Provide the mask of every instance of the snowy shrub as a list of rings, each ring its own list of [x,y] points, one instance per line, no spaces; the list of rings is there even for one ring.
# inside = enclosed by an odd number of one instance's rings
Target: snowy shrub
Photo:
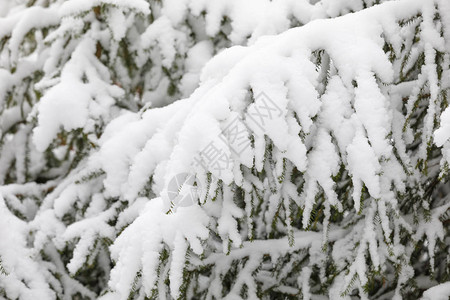
[[[346,299],[447,299],[450,294],[449,178],[450,148],[450,2],[446,0],[324,0],[320,1],[268,0],[154,0],[58,0],[0,1],[0,298],[11,299]]]

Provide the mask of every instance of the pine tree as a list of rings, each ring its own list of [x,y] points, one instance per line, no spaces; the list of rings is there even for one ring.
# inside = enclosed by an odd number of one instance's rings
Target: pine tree
[[[446,299],[450,294],[449,194],[450,132],[450,5],[447,0],[259,1],[32,0],[0,2],[0,268],[0,299],[355,299]]]

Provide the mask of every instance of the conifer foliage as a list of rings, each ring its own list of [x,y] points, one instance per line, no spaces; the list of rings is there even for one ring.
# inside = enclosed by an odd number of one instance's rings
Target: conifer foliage
[[[450,169],[450,3],[446,0],[247,0],[0,0],[0,299],[343,299],[447,299],[450,295]]]

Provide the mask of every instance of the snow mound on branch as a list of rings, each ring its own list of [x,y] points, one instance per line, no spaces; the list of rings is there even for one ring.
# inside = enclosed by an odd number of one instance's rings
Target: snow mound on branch
[[[47,281],[47,277],[50,276],[49,272],[42,271],[42,268],[39,263],[35,258],[37,254],[31,249],[27,247],[27,242],[26,237],[29,231],[27,224],[10,213],[1,194],[0,196],[0,213],[2,217],[0,220],[0,238],[3,243],[0,243],[0,288],[6,292],[9,297],[16,299],[32,300],[37,298],[42,299],[56,299],[55,294],[50,287]]]
[[[48,90],[40,101],[38,108],[38,125],[34,130],[33,140],[38,150],[43,151],[47,148],[60,130],[60,127],[67,131],[88,126],[93,126],[88,119],[96,119],[102,116],[107,119],[110,107],[114,104],[116,98],[123,96],[123,90],[117,86],[108,84],[109,75],[105,68],[97,59],[94,55],[95,43],[93,39],[85,38],[77,47],[72,56],[71,60],[67,63],[62,72],[60,82]],[[87,127],[87,131],[94,129]]]
[[[188,98],[163,108],[147,111],[130,120],[117,134],[107,135],[97,155],[106,174],[105,189],[110,195],[125,198],[132,203],[146,183],[140,177],[152,178],[152,189],[159,197],[150,201],[149,207],[164,202],[169,180],[179,173],[194,173],[202,180],[208,172],[226,185],[233,183],[240,187],[243,183],[242,166],[254,167],[259,173],[263,168],[267,143],[272,143],[274,156],[291,162],[300,172],[306,172],[306,188],[300,197],[293,196],[304,209],[303,226],[309,226],[310,215],[319,186],[325,191],[327,205],[341,209],[330,177],[336,175],[340,164],[348,161],[348,172],[352,178],[355,209],[359,212],[363,185],[367,187],[369,195],[380,200],[380,207],[392,199],[391,182],[403,182],[406,176],[392,149],[392,141],[388,137],[394,125],[388,94],[382,84],[393,84],[394,68],[383,50],[384,42],[382,38],[385,28],[396,31],[396,20],[406,18],[420,11],[422,1],[398,1],[332,20],[316,20],[302,27],[289,30],[277,36],[260,38],[251,47],[234,47],[221,52],[206,65],[201,76],[201,86]],[[183,240],[175,234],[164,237],[157,234],[142,241],[137,227],[147,219],[160,220],[157,216],[149,217],[147,209],[123,234],[112,247],[117,264],[110,282],[111,289],[119,291],[124,300],[137,272],[142,268],[145,285],[147,296],[155,279],[154,269],[145,266],[155,266],[163,243],[170,245]],[[218,219],[217,227],[222,239],[231,238],[233,247],[239,247],[242,242],[234,221],[244,215],[229,199],[228,187],[224,187],[222,199],[215,202],[221,207],[213,213]],[[356,233],[364,236],[356,261],[351,265],[352,274],[359,273],[361,285],[367,282],[364,256],[366,250],[377,267],[383,258],[377,248],[376,233],[368,216],[366,230]],[[243,125],[244,135],[254,141],[240,155],[236,155],[229,136],[225,135],[226,125],[235,122]],[[199,165],[195,160],[212,144],[216,152],[230,159],[220,171],[213,164]],[[329,59],[328,70],[318,70],[311,56],[321,50]],[[321,72],[330,72],[330,82],[325,91],[319,86]],[[179,281],[175,280],[171,288],[172,297],[178,295]],[[181,229],[175,223],[166,223],[171,233]],[[382,216],[381,222],[384,229],[389,230],[389,220]],[[163,215],[165,209],[156,208],[150,213]],[[377,206],[372,205],[369,209],[369,216],[374,216]],[[201,212],[208,208],[194,205],[191,209]],[[130,272],[123,272],[125,264],[132,267]],[[179,249],[183,254],[188,247],[184,244]],[[182,264],[173,262],[171,266],[181,268]],[[180,274],[180,270],[170,270],[171,274]],[[143,246],[130,248],[133,242]],[[331,143],[332,138],[337,140],[337,146]],[[203,181],[200,185],[207,186],[209,182]],[[163,144],[163,151],[155,146]]]
[[[392,66],[382,50],[382,26],[387,18],[382,14],[396,14],[395,18],[401,18],[420,6],[409,5],[405,13],[404,2],[400,2],[397,6],[389,5],[383,10],[375,8],[361,13],[332,20],[315,21],[301,28],[292,29],[276,37],[263,38],[250,47],[234,47],[224,51],[209,62],[201,75],[202,86],[187,100],[156,110],[147,111],[137,120],[127,124],[125,129],[103,141],[99,156],[103,162],[102,168],[107,170],[106,188],[114,197],[123,194],[130,200],[137,195],[145,183],[134,180],[142,176],[131,175],[138,171],[149,176],[156,171],[154,182],[167,182],[174,174],[191,171],[196,155],[212,142],[224,153],[231,157],[230,165],[220,173],[209,165],[206,170],[228,183],[233,181],[233,167],[239,164],[248,165],[248,159],[242,160],[243,156],[233,155],[229,145],[215,141],[231,118],[230,111],[237,113],[255,139],[254,147],[248,150],[254,158],[256,166],[261,166],[265,146],[264,135],[268,137],[281,152],[301,170],[305,170],[307,162],[306,149],[312,146],[298,136],[300,132],[308,134],[315,130],[312,118],[329,110],[328,103],[319,100],[317,79],[319,75],[310,59],[311,51],[322,50],[327,52],[339,74],[341,89],[350,91],[343,104],[350,107],[355,100],[355,111],[348,111],[342,116],[329,114],[327,129],[324,137],[332,131],[340,143],[338,151],[346,158],[348,145],[350,150],[360,142],[350,135],[360,129],[368,132],[367,140],[373,148],[373,162],[379,158],[392,155],[392,148],[386,136],[390,130],[387,97],[380,92],[375,76],[388,84],[393,78]],[[266,101],[257,97],[263,92],[281,114],[261,127],[255,121],[256,110],[262,108]],[[378,194],[376,184],[371,182],[380,166],[374,165],[373,171],[368,172],[366,177],[361,174],[354,179],[360,178]],[[160,154],[155,153],[157,147],[149,147],[157,141],[168,147]],[[331,124],[343,124],[349,136],[344,138],[338,125],[331,128]],[[247,89],[253,90],[254,103],[247,103]],[[142,163],[144,157],[163,159],[149,164]],[[332,99],[336,91],[331,84],[327,94]],[[330,170],[336,171],[336,162],[331,162]],[[202,173],[201,167],[194,167],[194,171]],[[354,23],[362,24],[356,30]],[[350,47],[351,44],[364,47]],[[353,89],[353,82],[359,85]],[[354,166],[355,173],[359,166]]]
[[[450,296],[450,282],[447,282],[433,287],[425,291],[421,300],[447,300]]]
[[[136,274],[142,269],[142,282],[146,294],[150,295],[154,285],[158,279],[157,272],[163,241],[171,251],[173,250],[169,277],[173,297],[178,299],[178,291],[182,282],[182,270],[184,269],[186,253],[188,246],[198,255],[204,252],[200,242],[208,238],[209,232],[208,228],[209,218],[202,209],[196,206],[178,209],[178,214],[166,215],[162,199],[157,198],[148,203],[141,215],[116,240],[111,249],[112,257],[117,263],[111,274],[110,286],[119,294],[117,299],[127,299]]]

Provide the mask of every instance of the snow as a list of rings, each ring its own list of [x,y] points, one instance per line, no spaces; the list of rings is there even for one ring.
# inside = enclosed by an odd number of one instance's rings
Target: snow
[[[169,274],[171,296],[176,299],[180,297],[180,288],[182,284],[183,280],[183,271],[185,266],[186,260],[186,253],[188,249],[188,246],[184,238],[181,233],[177,233],[175,237],[174,244],[176,245],[172,253],[172,259]]]
[[[339,157],[328,133],[324,130],[320,130],[317,135],[317,143],[311,152],[308,157],[309,161],[309,166],[305,173],[305,184],[303,192],[301,196],[305,206],[303,217],[303,227],[306,228],[309,224],[310,215],[314,201],[315,196],[318,191],[318,183],[324,191],[328,201],[331,205],[342,208],[342,207],[338,201],[337,196],[334,190],[334,183],[331,178],[336,175],[339,169]]]
[[[162,198],[157,198],[148,203],[140,215],[116,240],[111,249],[112,257],[117,263],[111,274],[110,284],[120,295],[119,299],[127,299],[132,283],[137,272],[142,268],[142,283],[148,296],[156,280],[156,270],[163,243],[172,250],[177,251],[178,255],[172,256],[171,263],[173,267],[170,277],[175,280],[170,284],[175,287],[180,286],[180,269],[184,268],[184,258],[188,244],[194,253],[200,254],[204,251],[199,241],[208,238],[209,232],[207,228],[210,219],[201,208],[197,206],[179,208],[176,214],[165,214]],[[177,289],[172,291],[176,295]]]
[[[59,127],[62,126],[67,131],[82,127],[86,124],[89,113],[88,107],[88,103],[91,98],[90,94],[86,89],[85,84],[74,82],[72,83],[63,83],[56,86],[46,93],[39,108],[40,127],[35,130],[35,143],[39,151],[44,151],[48,146],[59,131]],[[66,91],[71,91],[71,94],[66,94]],[[63,98],[60,97],[64,94]]]
[[[443,226],[439,219],[450,207],[450,203],[446,203],[446,204],[439,207],[433,210],[431,214],[431,220],[423,222],[419,227],[415,233],[413,237],[416,240],[421,240],[422,236],[426,236],[428,243],[428,252],[430,259],[430,266],[433,271],[434,267],[434,259],[435,255],[434,250],[438,239],[444,242],[445,231]]]
[[[445,182],[450,161],[450,109],[445,104],[449,94],[449,5],[445,1],[391,0],[371,8],[375,0],[303,0],[184,0],[148,1],[101,0],[37,1],[29,8],[21,1],[0,4],[0,63],[0,184],[0,214],[0,261],[7,274],[0,273],[0,289],[11,299],[55,299],[79,295],[103,299],[128,299],[133,292],[137,298],[151,297],[155,289],[161,298],[196,298],[200,292],[207,298],[239,299],[244,289],[249,299],[260,297],[261,288],[277,295],[290,293],[308,299],[350,299],[355,291],[361,299],[370,299],[365,286],[377,271],[388,283],[385,295],[401,300],[404,285],[424,271],[410,263],[412,250],[424,243],[423,256],[432,270],[443,267],[435,262],[438,245],[449,242],[443,221],[450,207]],[[191,202],[181,205],[171,198],[172,179],[188,174],[198,190]],[[450,287],[433,280],[421,299],[444,298]],[[82,283],[91,267],[99,274],[95,293]],[[390,265],[401,262],[402,270],[396,277]],[[317,289],[326,285],[326,296],[317,296]],[[186,184],[178,192],[186,192]]]
[[[301,276],[299,279],[300,282],[301,280],[302,289],[302,293],[303,299],[308,300],[312,299],[311,298],[309,282],[309,278],[310,278],[312,272],[310,268],[306,267],[304,268],[303,268]]]
[[[38,150],[43,151],[47,148],[60,130],[60,126],[66,131],[84,127],[89,125],[88,121],[90,117],[97,118],[103,115],[107,114],[107,110],[114,102],[113,97],[120,97],[124,94],[120,88],[105,83],[100,79],[106,71],[93,56],[89,49],[94,49],[94,41],[90,39],[86,39],[79,45],[72,55],[71,61],[67,63],[62,72],[60,82],[48,90],[41,100],[39,107],[39,125],[34,130],[33,140]],[[85,75],[90,82],[85,84],[82,80]]]
[[[117,41],[118,41],[122,40],[125,36],[127,27],[122,25],[126,22],[125,16],[121,10],[117,9],[113,9],[110,11],[109,20],[111,26],[113,38]]]
[[[59,15],[62,17],[70,15],[74,15],[90,10],[94,7],[103,4],[109,4],[117,6],[121,8],[133,9],[143,14],[149,14],[150,12],[147,1],[141,0],[126,1],[122,0],[96,0],[92,1],[88,0],[70,0],[64,2],[59,9]]]
[[[88,253],[93,252],[96,241],[99,237],[113,239],[115,234],[113,228],[106,223],[113,217],[114,210],[116,209],[117,205],[116,205],[95,216],[86,218],[67,227],[61,238],[64,240],[60,242],[63,246],[68,241],[72,240],[79,237],[79,240],[73,252],[73,256],[67,266],[70,274],[74,275],[80,269],[87,259]]]
[[[233,47],[222,52],[206,64],[200,77],[200,87],[189,98],[159,110],[143,114],[139,120],[133,120],[111,138],[104,138],[100,152],[107,177],[105,185],[111,196],[125,195],[131,202],[147,182],[143,179],[153,175],[159,201],[167,202],[166,196],[167,182],[174,176],[182,172],[199,172],[198,167],[191,167],[196,155],[212,144],[222,153],[230,157],[231,151],[218,139],[222,129],[231,123],[231,116],[243,119],[241,125],[253,135],[254,143],[241,162],[239,157],[232,158],[245,166],[253,154],[257,171],[265,169],[265,151],[268,140],[276,148],[272,151],[279,159],[286,158],[306,174],[305,188],[298,201],[304,208],[303,225],[306,229],[320,185],[329,204],[341,210],[332,178],[338,174],[341,163],[345,163],[353,184],[353,197],[355,212],[365,211],[363,231],[357,233],[364,237],[350,268],[350,275],[345,278],[346,286],[354,273],[358,275],[361,287],[367,282],[366,251],[377,269],[386,261],[378,245],[377,229],[372,225],[376,210],[381,212],[381,223],[385,237],[389,237],[390,228],[385,204],[394,201],[389,189],[390,182],[396,181],[401,190],[403,172],[397,163],[383,163],[394,159],[392,143],[388,136],[393,129],[394,117],[391,112],[387,90],[379,83],[390,84],[394,81],[393,67],[381,49],[383,41],[380,37],[384,27],[389,27],[395,18],[406,13],[393,9],[389,15],[381,17],[377,7],[359,15],[349,15],[336,22],[328,20],[315,21],[301,28],[295,28],[277,36],[262,38],[249,47]],[[242,211],[233,203],[229,183],[243,184],[243,177],[236,167],[228,167],[220,172],[208,165],[204,168],[225,183],[216,201],[222,205],[217,223],[217,229],[222,241],[222,251],[227,254],[230,248],[237,248],[244,244],[237,220],[244,217]],[[317,83],[320,73],[310,59],[312,52],[323,48],[329,57],[331,77],[321,101]],[[169,270],[172,296],[177,296],[184,260],[186,245],[181,245],[175,250]],[[162,28],[168,31],[166,46],[175,44],[170,25],[178,21],[172,18],[159,18],[156,27],[146,30],[143,41],[150,47],[150,41],[157,41]],[[360,203],[363,184],[372,198],[379,199],[380,203],[366,208]],[[270,220],[277,210],[279,194],[270,195],[266,217]],[[257,112],[270,103],[274,115],[260,123],[256,123]],[[195,52],[191,52],[186,62],[186,68],[196,74],[204,62],[192,62]],[[167,67],[173,63],[175,48],[162,50],[165,56],[163,62]],[[113,285],[125,295],[126,283],[133,280],[130,274],[126,279],[115,278],[112,282],[124,282],[119,286]],[[248,98],[241,91],[249,88],[253,91],[250,104],[242,105]],[[211,44],[203,43],[198,56],[211,52]],[[152,283],[156,280],[151,270],[154,263],[144,267]],[[151,248],[151,261],[161,248]],[[418,9],[418,3],[407,8],[408,13]],[[211,34],[217,25],[209,24],[207,31]],[[385,179],[381,175],[390,170],[393,174]],[[113,272],[118,275],[123,267],[119,265]],[[359,22],[365,26],[354,28],[354,22]],[[339,13],[329,6],[328,13]],[[181,242],[180,234],[172,238]],[[135,265],[132,275],[141,267]],[[118,249],[122,243],[118,242],[113,248]],[[333,39],[332,35],[339,35],[340,39]],[[138,141],[135,136],[146,137]],[[171,118],[167,125],[162,121]],[[301,138],[304,133],[310,137]]]
[[[163,66],[167,67],[171,66],[175,58],[177,51],[176,47],[185,43],[184,36],[179,33],[172,28],[169,18],[163,16],[159,18],[150,26],[147,29],[141,36],[141,44],[144,49],[153,46],[159,46],[162,54],[163,58],[161,62]]]
[[[392,150],[386,137],[391,130],[390,125],[390,115],[387,109],[387,99],[379,90],[373,74],[365,74],[363,73],[356,79],[358,86],[355,90],[355,109],[359,119],[366,129],[369,140],[375,154],[379,157],[388,157]]]
[[[447,300],[450,295],[450,282],[446,282],[433,287],[425,291],[423,295],[422,300]]]
[[[446,108],[442,114],[441,115],[441,123],[439,129],[437,129],[434,133],[434,141],[437,146],[441,147],[449,140],[450,136],[450,108]]]
[[[53,10],[47,9],[40,7],[32,7],[20,18],[11,31],[11,39],[9,45],[9,49],[11,52],[11,61],[16,63],[19,47],[22,42],[24,37],[31,29],[48,27],[49,26],[53,26],[57,24],[59,20],[58,16]],[[1,32],[0,34],[2,37],[3,35]]]
[[[27,247],[27,243],[25,234],[29,229],[27,224],[10,213],[3,198],[0,195],[0,210],[2,217],[0,221],[0,237],[2,241],[0,248],[1,263],[7,274],[0,273],[0,285],[10,297],[28,300],[34,299],[38,297],[42,299],[55,299],[55,294],[47,283],[46,278],[49,274],[40,271],[41,266],[36,259],[37,254]],[[26,286],[22,279],[28,284]]]
[[[380,198],[380,186],[378,173],[381,171],[381,167],[376,156],[373,149],[368,142],[367,138],[364,137],[361,129],[357,131],[351,144],[347,148],[347,155],[349,170],[352,175],[352,179],[354,187],[353,198],[355,202],[355,209],[358,211],[360,207],[360,203],[362,184],[364,183],[367,187],[370,194],[375,198]],[[366,166],[363,170],[361,166]]]
[[[222,236],[223,244],[223,252],[226,253],[228,252],[228,242],[231,241],[234,247],[237,248],[241,246],[242,242],[240,235],[238,232],[237,223],[236,219],[243,217],[242,211],[234,204],[231,191],[228,187],[224,187],[224,190],[221,216],[218,222],[218,233]]]
[[[198,85],[200,81],[200,75],[201,71],[207,62],[212,58],[213,50],[213,44],[209,41],[201,41],[195,45],[190,48],[187,53],[187,57],[185,62],[185,66],[186,72],[183,76],[180,83],[180,88],[183,94],[188,95],[192,94],[192,93]]]

